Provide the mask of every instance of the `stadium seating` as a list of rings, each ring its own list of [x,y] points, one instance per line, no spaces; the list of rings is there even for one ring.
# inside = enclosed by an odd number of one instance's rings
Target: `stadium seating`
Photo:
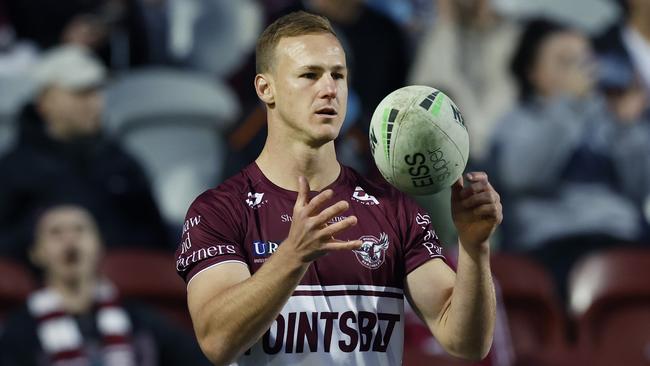
[[[33,93],[34,87],[33,83],[27,78],[23,76],[15,77],[0,76],[0,155],[6,151],[13,143],[17,132],[15,119],[22,107]]]
[[[477,365],[475,363],[453,358],[451,356],[437,355],[430,355],[416,348],[407,348],[404,350],[403,365],[406,366],[423,366],[427,365],[444,366],[468,366]]]
[[[540,364],[552,364],[554,359],[568,358],[568,348],[566,344],[566,324],[561,305],[549,274],[538,264],[526,257],[512,254],[504,254],[500,253],[493,255],[491,264],[494,277],[498,281],[505,306],[517,364]]]
[[[163,313],[187,328],[191,330],[191,321],[186,304],[186,294],[185,285],[181,279],[176,273],[173,255],[167,252],[141,249],[120,249],[110,251],[106,254],[102,263],[101,270],[118,288],[122,297],[126,299],[137,300],[155,307]]]
[[[254,49],[257,38],[261,32],[264,21],[263,9],[257,1],[251,0],[201,0],[197,1],[169,0],[170,44],[171,51],[175,59],[181,60],[189,67],[206,72],[213,76],[226,78],[238,69]]]
[[[581,353],[590,357],[588,365],[618,365],[633,366],[650,365],[650,249],[620,248],[590,255],[578,263],[572,271],[569,284],[570,294],[570,309],[577,322],[578,336],[578,343]]]
[[[203,191],[214,186],[223,179],[221,175],[225,162],[226,143],[222,133],[235,122],[240,112],[239,104],[233,92],[225,85],[199,74],[187,71],[154,68],[135,71],[123,75],[107,87],[105,128],[122,142],[126,149],[142,163],[153,185],[153,191],[165,219],[180,226],[191,201]]]
[[[9,312],[23,304],[31,292],[36,289],[37,283],[32,274],[26,267],[19,263],[8,259],[0,258],[0,324]]]

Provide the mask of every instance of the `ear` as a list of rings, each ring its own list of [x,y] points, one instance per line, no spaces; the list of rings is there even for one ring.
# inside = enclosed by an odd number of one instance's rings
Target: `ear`
[[[265,104],[270,105],[275,103],[274,98],[274,92],[272,86],[272,80],[269,74],[257,74],[254,81],[255,85],[255,89],[258,96],[260,100],[262,100]]]
[[[46,89],[42,91],[36,96],[35,100],[36,108],[40,115],[44,116],[47,115],[47,111],[49,110],[49,106],[51,102],[51,92],[50,88],[46,88]]]

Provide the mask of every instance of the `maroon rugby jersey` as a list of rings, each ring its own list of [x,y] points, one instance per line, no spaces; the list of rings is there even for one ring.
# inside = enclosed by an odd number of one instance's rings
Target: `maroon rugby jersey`
[[[352,169],[342,166],[340,176],[329,186],[335,194],[330,204],[340,200],[348,201],[351,208],[331,221],[339,221],[350,215],[358,217],[358,224],[337,235],[337,239],[346,240],[362,239],[364,245],[358,250],[333,252],[314,261],[267,333],[237,361],[239,365],[335,364],[340,365],[401,365],[403,342],[404,315],[403,310],[405,275],[432,258],[443,258],[439,240],[431,226],[429,215],[408,197],[385,182],[374,182],[362,177]],[[297,193],[278,187],[266,178],[254,162],[218,187],[202,193],[190,206],[183,229],[181,243],[176,252],[177,271],[188,284],[197,273],[225,262],[241,262],[248,266],[252,275],[264,264],[288,235]],[[310,192],[311,198],[318,192]]]

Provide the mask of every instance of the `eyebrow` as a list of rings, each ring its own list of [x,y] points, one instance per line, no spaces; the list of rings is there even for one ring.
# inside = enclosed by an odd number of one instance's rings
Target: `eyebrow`
[[[300,67],[300,70],[313,71],[323,71],[327,69],[326,67],[319,65],[306,65]],[[345,71],[347,70],[346,66],[345,66],[338,64],[328,68],[332,71]]]

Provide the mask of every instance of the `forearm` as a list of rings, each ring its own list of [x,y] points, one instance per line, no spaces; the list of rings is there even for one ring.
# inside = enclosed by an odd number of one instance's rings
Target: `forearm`
[[[489,263],[489,243],[486,241],[470,251],[466,250],[465,245],[460,243],[457,273],[452,295],[440,321],[447,339],[446,340],[447,350],[451,353],[465,358],[478,359],[484,358],[491,346],[495,322],[496,303],[495,294]]]
[[[244,352],[258,340],[269,328],[301,280],[308,266],[291,257],[292,253],[283,251],[279,249],[255,274],[246,280],[227,289],[211,299],[202,310],[197,318],[207,322],[203,325],[195,324],[202,329],[197,329],[197,334],[202,348],[211,361],[217,364],[227,364]]]

